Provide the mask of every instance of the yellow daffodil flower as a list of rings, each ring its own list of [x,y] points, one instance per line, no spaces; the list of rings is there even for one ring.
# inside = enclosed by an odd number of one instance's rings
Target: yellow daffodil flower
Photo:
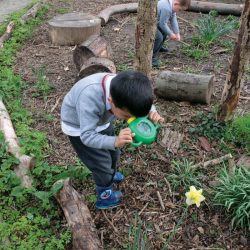
[[[186,199],[186,204],[189,206],[193,204],[196,204],[197,207],[199,207],[201,202],[205,200],[205,198],[202,194],[202,189],[198,190],[193,186],[191,186],[190,189],[190,191],[185,194],[187,198]]]

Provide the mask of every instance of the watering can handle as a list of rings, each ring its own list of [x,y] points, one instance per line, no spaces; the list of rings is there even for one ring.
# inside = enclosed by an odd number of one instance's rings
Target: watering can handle
[[[160,125],[158,122],[156,125],[155,123],[155,128],[158,129],[159,129]]]
[[[129,144],[135,147],[140,146],[144,143],[140,142],[132,142]]]

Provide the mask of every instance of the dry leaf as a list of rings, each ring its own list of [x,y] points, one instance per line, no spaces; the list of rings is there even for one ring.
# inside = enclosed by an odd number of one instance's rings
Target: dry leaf
[[[197,230],[202,234],[204,234],[204,229],[202,227],[198,227]]]
[[[201,144],[201,147],[208,152],[212,151],[211,150],[211,146],[207,139],[204,137],[200,137],[198,138]]]
[[[112,31],[119,32],[120,30],[120,28],[116,27],[112,29],[114,30]]]

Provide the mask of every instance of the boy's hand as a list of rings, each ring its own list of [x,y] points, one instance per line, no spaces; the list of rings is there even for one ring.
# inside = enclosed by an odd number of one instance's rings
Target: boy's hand
[[[135,134],[131,132],[130,128],[125,128],[120,131],[119,136],[116,137],[115,143],[115,147],[119,148],[125,146],[123,145],[128,144],[132,142],[133,140],[133,136],[134,138]]]
[[[176,34],[172,33],[171,33],[169,37],[171,40],[176,40],[177,38],[176,39]]]
[[[176,34],[176,41],[180,41],[181,39],[180,34]]]
[[[157,112],[158,111],[150,111],[148,116],[149,120],[150,120],[155,124],[158,122],[164,122],[164,118],[160,116]]]

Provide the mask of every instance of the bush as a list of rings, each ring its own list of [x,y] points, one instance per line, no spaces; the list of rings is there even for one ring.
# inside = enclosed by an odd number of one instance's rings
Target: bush
[[[230,175],[225,167],[219,177],[220,185],[214,188],[215,198],[214,196],[215,205],[221,207],[219,208],[225,209],[231,221],[232,227],[236,227],[245,228],[250,232],[250,217],[249,219],[250,211],[250,170],[245,168],[243,165],[235,170],[234,174]]]

